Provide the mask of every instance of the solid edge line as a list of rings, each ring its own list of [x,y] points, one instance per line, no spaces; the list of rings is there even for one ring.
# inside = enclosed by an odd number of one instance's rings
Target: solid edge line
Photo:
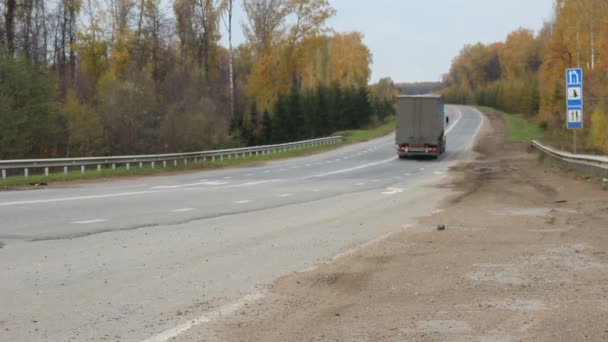
[[[196,318],[191,319],[187,322],[166,330],[141,342],[165,342],[180,335],[194,327],[202,324],[211,322],[220,318],[231,314],[246,305],[264,298],[266,294],[262,292],[247,295],[243,297],[235,302],[226,304],[216,310],[208,312]]]

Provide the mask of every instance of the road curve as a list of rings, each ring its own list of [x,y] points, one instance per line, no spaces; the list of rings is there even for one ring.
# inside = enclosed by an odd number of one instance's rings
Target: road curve
[[[263,296],[266,286],[279,276],[311,267],[357,245],[407,228],[409,222],[432,211],[446,192],[427,186],[444,175],[450,165],[468,156],[474,138],[483,120],[479,112],[469,107],[447,106],[446,111],[450,118],[447,153],[437,160],[398,160],[394,148],[394,135],[312,156],[274,162],[258,167],[249,167],[107,182],[33,191],[0,192],[0,251],[0,265],[4,275],[0,288],[0,328],[4,339],[14,341],[164,341],[172,337],[187,341],[213,336],[205,328],[205,323]]]

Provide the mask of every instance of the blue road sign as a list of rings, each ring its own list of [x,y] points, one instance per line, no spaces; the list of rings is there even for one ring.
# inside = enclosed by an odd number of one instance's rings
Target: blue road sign
[[[583,128],[583,70],[580,68],[572,68],[566,70],[566,88],[567,95],[566,99],[567,105],[567,121],[569,129],[576,129]]]

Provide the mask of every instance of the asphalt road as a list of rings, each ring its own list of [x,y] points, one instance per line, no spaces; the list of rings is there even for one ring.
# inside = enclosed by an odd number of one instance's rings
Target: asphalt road
[[[474,136],[482,123],[482,114],[468,107],[446,106],[450,120],[447,152],[438,160],[398,160],[394,148],[394,135],[312,156],[274,162],[258,167],[238,168],[80,185],[56,189],[0,192],[0,250],[0,339],[10,341],[163,341],[173,337],[183,341],[213,339],[213,332],[206,328],[206,322],[215,321],[264,295],[268,284],[281,275],[305,269],[349,251],[356,246],[404,229],[417,217],[430,213],[447,192],[428,185],[441,178],[452,163],[468,157]]]

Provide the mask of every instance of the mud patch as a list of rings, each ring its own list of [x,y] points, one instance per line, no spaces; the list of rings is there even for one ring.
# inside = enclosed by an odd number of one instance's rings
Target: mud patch
[[[330,288],[342,291],[356,291],[364,287],[370,274],[360,273],[331,273],[329,274],[322,274],[315,277],[311,280],[311,286],[314,287],[326,288]]]

